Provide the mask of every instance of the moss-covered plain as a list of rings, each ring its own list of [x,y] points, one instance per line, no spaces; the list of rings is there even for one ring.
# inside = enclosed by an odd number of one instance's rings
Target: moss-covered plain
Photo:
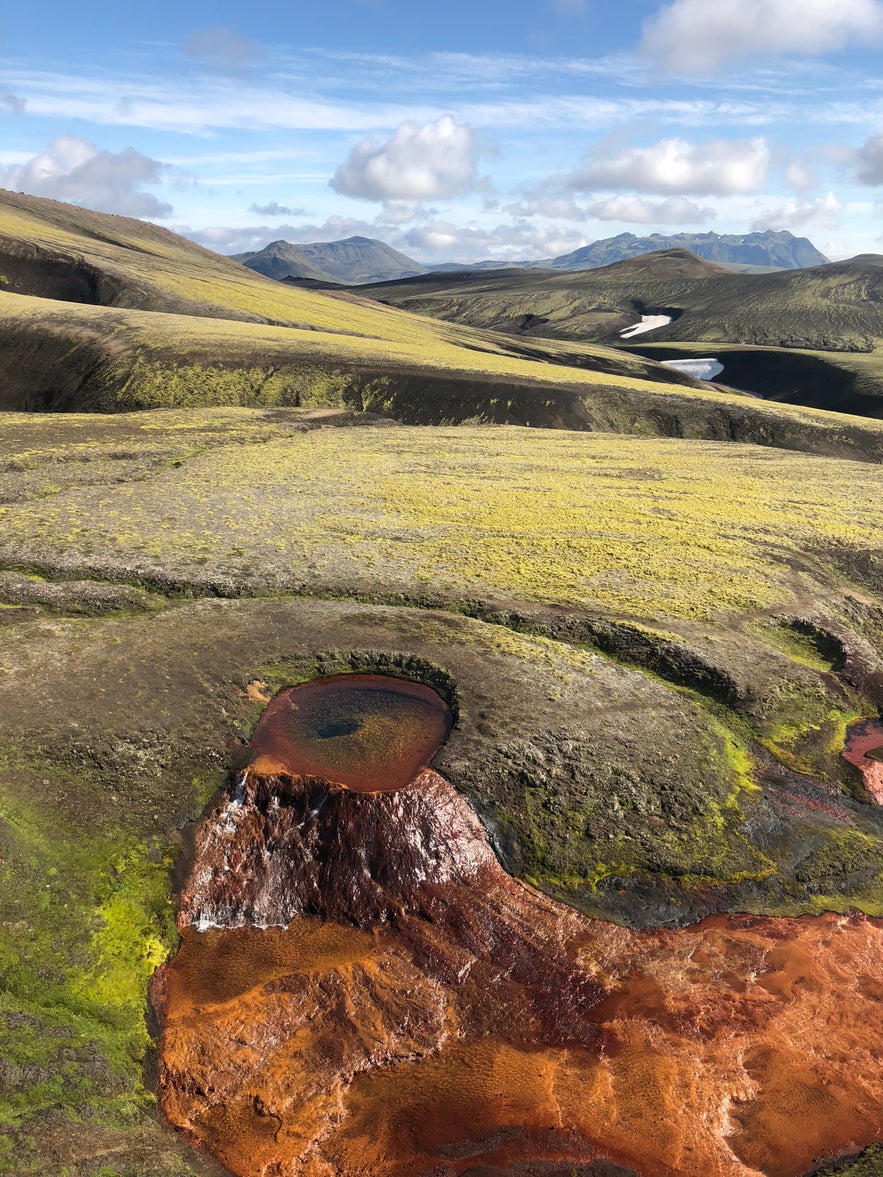
[[[872,675],[839,679],[822,634],[832,625],[846,657],[883,640],[881,617],[872,604],[873,567],[855,561],[881,547],[876,467],[767,449],[510,429],[316,428],[347,415],[222,409],[113,416],[6,416],[0,482],[4,565],[20,567],[0,588],[32,611],[7,613],[0,669],[0,860],[0,1024],[5,1048],[0,1126],[0,1173],[77,1177],[205,1173],[155,1122],[143,1062],[150,1045],[144,997],[152,967],[173,948],[171,874],[177,831],[235,766],[261,707],[248,683],[269,688],[349,668],[411,673],[455,688],[460,721],[437,765],[478,806],[508,867],[591,914],[644,924],[691,921],[714,909],[794,913],[854,907],[883,914],[883,811],[869,807],[834,746],[849,716],[872,711],[883,699]],[[665,673],[683,657],[678,684],[599,654],[580,621],[601,616],[632,641],[666,647]],[[155,592],[107,617],[63,616],[96,607],[95,577],[152,583]],[[709,696],[696,666],[734,683],[729,705]],[[287,598],[290,594],[414,601],[424,608]],[[179,602],[178,595],[270,594],[265,600]],[[557,624],[573,626],[572,640],[552,640]],[[761,772],[764,755],[782,778]]]
[[[766,404],[662,375],[650,361],[577,343],[515,340],[406,315],[354,298],[333,298],[277,286],[153,227],[26,198],[0,199],[0,228],[19,293],[0,293],[0,346],[18,404],[154,412],[0,416],[0,1173],[24,1177],[172,1177],[209,1172],[199,1157],[187,1155],[152,1115],[146,988],[155,965],[174,949],[172,865],[188,844],[186,825],[239,766],[268,689],[347,669],[410,675],[440,687],[456,705],[458,723],[436,766],[475,803],[507,868],[592,915],[638,925],[685,924],[713,911],[883,913],[883,815],[839,753],[847,723],[883,707],[883,512],[879,497],[883,425]],[[640,435],[450,425],[468,418]]]
[[[45,570],[248,592],[287,591],[472,601],[559,604],[655,621],[774,609],[818,595],[866,561],[862,578],[871,588],[879,576],[883,523],[877,467],[752,447],[492,428],[327,430],[299,433],[257,414],[250,434],[247,415],[229,411],[187,443],[176,419],[152,415],[121,421],[116,444],[112,419],[84,440],[84,418],[71,417],[69,426],[14,419],[5,437],[9,498],[1,510],[0,562]],[[139,436],[152,458],[141,462],[136,449]]]

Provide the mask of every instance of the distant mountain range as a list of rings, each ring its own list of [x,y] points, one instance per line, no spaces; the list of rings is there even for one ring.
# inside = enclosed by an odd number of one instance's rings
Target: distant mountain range
[[[643,254],[663,250],[684,249],[701,258],[726,265],[768,267],[787,270],[801,269],[823,264],[829,261],[807,238],[799,238],[786,231],[767,231],[742,235],[719,235],[713,232],[698,234],[685,233],[669,235],[655,234],[640,239],[630,232],[599,241],[570,253],[553,259],[550,269],[571,271],[597,268]]]
[[[303,283],[356,285],[413,277],[423,274],[462,271],[515,269],[539,269],[570,272],[595,269],[644,254],[663,250],[684,249],[699,257],[738,270],[796,270],[827,263],[828,259],[806,238],[793,236],[789,231],[766,231],[740,235],[708,233],[655,234],[640,238],[629,232],[600,240],[565,255],[541,260],[503,261],[489,260],[471,264],[453,263],[425,266],[379,240],[356,236],[339,241],[296,245],[280,239],[257,251],[233,255],[234,259],[266,277]]]

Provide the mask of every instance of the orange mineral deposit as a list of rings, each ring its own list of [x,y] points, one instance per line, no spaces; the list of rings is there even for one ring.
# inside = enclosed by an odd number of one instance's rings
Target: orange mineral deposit
[[[469,802],[427,765],[451,724],[443,701],[398,685],[381,705],[355,676],[332,680],[334,706],[322,709],[320,684],[283,693],[268,708],[254,738],[255,760],[202,827],[180,901],[180,951],[155,977],[151,996],[162,1021],[159,1097],[168,1120],[238,1177],[799,1177],[825,1157],[844,1155],[883,1138],[883,924],[859,915],[789,919],[720,915],[684,929],[634,931],[587,918],[504,873]]]

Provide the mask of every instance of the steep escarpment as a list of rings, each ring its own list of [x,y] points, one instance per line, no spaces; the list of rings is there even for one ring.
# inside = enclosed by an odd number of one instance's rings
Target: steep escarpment
[[[401,788],[358,792],[332,780],[299,776],[260,750],[281,719],[298,721],[296,690],[258,724],[252,762],[200,829],[180,909],[181,950],[154,978],[153,1000],[164,1026],[160,1050],[159,1101],[171,1122],[240,1177],[262,1177],[296,1171],[310,1177],[492,1174],[685,1177],[798,1177],[823,1158],[844,1155],[883,1138],[878,1112],[883,1087],[875,1052],[883,1030],[883,923],[858,915],[792,919],[720,915],[685,929],[634,931],[587,918],[506,875],[470,806],[438,773],[425,768]],[[332,743],[353,739],[337,722],[323,739]]]

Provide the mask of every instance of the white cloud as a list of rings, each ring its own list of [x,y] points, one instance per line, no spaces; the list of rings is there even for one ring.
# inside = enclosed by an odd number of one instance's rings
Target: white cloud
[[[388,224],[399,225],[412,221],[424,213],[424,209],[422,203],[418,201],[408,201],[398,200],[384,202],[382,217]]]
[[[692,143],[679,138],[663,139],[652,146],[629,149],[610,159],[596,156],[566,178],[568,186],[579,191],[626,189],[647,193],[682,195],[722,195],[755,191],[764,185],[770,161],[769,147],[763,138]]]
[[[788,230],[810,225],[822,228],[835,229],[841,225],[846,208],[830,191],[828,194],[811,201],[802,202],[791,200],[756,217],[752,223],[752,229],[760,231],[767,229]]]
[[[411,229],[398,246],[408,252],[412,250],[423,260],[472,262],[486,259],[503,260],[541,259],[566,253],[587,242],[582,230],[538,225],[523,221],[512,222],[489,227],[465,226],[438,220],[432,220]]]
[[[859,183],[874,186],[883,184],[883,131],[868,138],[855,154],[856,178]]]
[[[707,74],[726,62],[756,55],[818,55],[840,50],[853,43],[865,45],[883,40],[883,4],[878,0],[675,0],[665,6],[645,23],[641,48],[647,56],[665,70]]]
[[[473,188],[476,183],[476,137],[471,127],[456,122],[451,115],[443,115],[435,121],[420,125],[409,120],[402,123],[391,137],[384,141],[371,137],[364,139],[354,147],[346,161],[338,168],[330,182],[335,191],[356,198],[385,201],[400,201],[449,198]]]
[[[261,249],[271,241],[281,239],[296,243],[337,240],[354,235],[378,238],[407,254],[429,260],[470,262],[489,258],[508,260],[549,257],[568,252],[587,242],[584,229],[538,225],[522,220],[484,227],[479,225],[461,225],[431,217],[406,230],[379,217],[371,222],[334,216],[320,224],[296,224],[257,225],[234,227],[219,226],[198,230],[176,225],[175,230],[217,252],[228,254]]]
[[[502,210],[519,218],[537,216],[581,222],[587,218],[587,210],[569,197],[556,194],[544,194],[540,185],[536,190],[527,193],[525,198],[515,203],[504,205]],[[493,211],[490,204],[486,203],[485,207]]]
[[[659,203],[654,203],[644,198],[631,195],[618,195],[589,205],[588,213],[599,220],[640,224],[677,225],[705,223],[715,216],[715,209],[708,207],[701,207],[691,200],[684,197],[670,197]]]
[[[69,201],[95,210],[139,217],[164,218],[172,212],[171,207],[141,186],[159,183],[163,165],[131,148],[115,153],[101,150],[89,141],[63,135],[53,141],[45,151],[24,163],[0,168],[0,186],[34,195]]]
[[[175,231],[213,250],[225,254],[259,250],[272,241],[281,239],[298,244],[337,240],[356,235],[372,237],[380,236],[381,226],[374,222],[336,216],[331,216],[322,224],[297,224],[284,223],[271,226],[265,224],[241,226],[213,226],[195,230],[185,226],[175,226]]]

